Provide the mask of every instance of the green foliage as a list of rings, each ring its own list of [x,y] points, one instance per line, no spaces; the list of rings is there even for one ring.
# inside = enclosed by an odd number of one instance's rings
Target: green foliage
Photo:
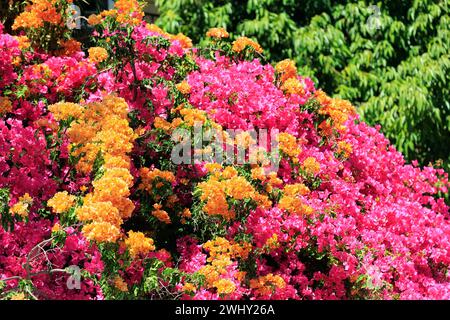
[[[161,14],[156,23],[172,33],[183,32],[197,42],[204,44],[208,41],[205,34],[210,27],[225,27],[233,38],[240,35],[252,37],[260,43],[265,50],[266,57],[274,62],[287,58],[295,59],[301,75],[310,76],[324,91],[335,96],[350,100],[358,107],[358,111],[370,125],[381,124],[383,132],[409,160],[417,159],[423,165],[442,159],[446,168],[450,170],[450,105],[449,94],[450,60],[449,5],[447,0],[381,1],[374,3],[367,1],[339,1],[249,0],[245,1],[203,0],[180,0],[166,1],[156,0]]]
[[[14,221],[9,211],[9,189],[5,188],[1,188],[0,191],[0,223],[2,227],[6,230],[12,230],[14,226]]]

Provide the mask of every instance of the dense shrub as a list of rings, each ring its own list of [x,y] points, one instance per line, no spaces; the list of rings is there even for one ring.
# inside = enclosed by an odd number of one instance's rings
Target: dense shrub
[[[442,169],[406,164],[403,157],[376,128],[361,121],[349,101],[330,98],[307,78],[299,75],[293,61],[283,60],[274,67],[261,61],[262,47],[246,37],[231,42],[225,29],[209,29],[210,46],[193,49],[191,40],[182,34],[172,35],[142,20],[143,13],[135,0],[118,0],[113,10],[89,17],[95,46],[83,51],[59,22],[55,21],[62,38],[51,44],[39,41],[47,27],[36,30],[32,19],[43,19],[38,13],[67,5],[69,1],[35,0],[19,17],[21,36],[12,36],[0,30],[0,217],[0,296],[9,299],[405,299],[450,299],[450,232],[449,209],[441,196],[448,193],[448,176]],[[198,161],[179,161],[174,151],[180,147]],[[220,163],[212,161],[221,146],[231,150]],[[215,129],[218,143],[212,145],[205,136]],[[254,131],[260,140],[267,129],[267,143],[255,145]],[[243,152],[246,162],[238,163],[231,158]],[[195,136],[200,125],[205,137]]]

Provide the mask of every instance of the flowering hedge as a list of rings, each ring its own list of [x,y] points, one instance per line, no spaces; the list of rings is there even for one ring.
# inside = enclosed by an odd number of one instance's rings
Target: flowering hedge
[[[361,121],[349,101],[330,98],[307,78],[298,75],[294,62],[285,59],[274,66],[264,63],[263,49],[254,41],[243,36],[232,42],[224,29],[210,29],[208,47],[193,48],[191,40],[182,34],[172,35],[145,21],[138,1],[118,0],[113,9],[88,18],[93,30],[91,48],[82,49],[64,24],[70,0],[32,0],[14,22],[15,36],[0,32],[0,295],[7,299],[404,299],[450,299],[450,234],[449,209],[442,196],[448,193],[449,177],[442,169],[408,164],[380,132]],[[198,124],[205,130],[215,130],[234,154],[244,150],[247,162],[214,161],[174,162],[173,151],[180,144],[173,135],[180,130],[194,134]],[[264,129],[277,132],[268,142],[249,149],[255,142],[250,132]],[[192,154],[211,155],[211,146],[200,141],[200,149],[188,147]],[[273,166],[274,157],[278,160],[276,170]]]

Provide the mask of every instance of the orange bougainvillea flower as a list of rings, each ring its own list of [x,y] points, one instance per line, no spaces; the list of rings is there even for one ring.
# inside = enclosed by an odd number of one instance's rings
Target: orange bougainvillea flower
[[[128,237],[125,241],[125,244],[129,250],[130,254],[132,257],[136,257],[139,255],[144,255],[150,252],[155,250],[155,245],[154,247],[153,239],[145,237],[145,235],[141,232],[135,232],[130,230],[128,233]]]
[[[1,116],[7,113],[12,111],[12,104],[10,100],[6,97],[0,97],[0,116]]]
[[[61,7],[61,3],[58,3],[57,0],[31,0],[31,4],[25,7],[25,11],[18,16],[16,18],[12,27],[13,31],[21,28],[28,29],[35,29],[43,27],[45,22],[46,23],[59,26],[63,24],[63,20],[60,13]],[[73,2],[69,0],[68,3]]]
[[[331,123],[324,121],[318,126],[322,131],[323,135],[331,136],[333,128],[339,132],[343,132],[346,130],[345,123],[349,118],[349,116],[356,114],[356,110],[349,101],[336,98],[331,98],[326,95],[322,90],[317,90],[314,95],[315,99],[320,103],[321,107],[318,112],[320,114],[329,116]]]
[[[171,223],[171,220],[169,215],[166,211],[161,209],[163,207],[159,204],[154,204],[153,206],[155,210],[152,211],[152,215],[162,222],[169,224]]]
[[[31,196],[27,193],[26,192],[23,196],[19,197],[18,202],[11,207],[10,209],[11,215],[15,216],[19,216],[25,219],[28,215],[29,210],[33,204],[33,200]]]
[[[187,282],[183,285],[182,290],[185,292],[196,292],[196,287],[191,283]]]
[[[67,191],[62,191],[64,192],[59,192],[55,194],[52,198],[48,200],[47,205],[51,208],[52,208],[54,212],[59,214],[67,211],[73,206],[76,199],[76,197],[72,195],[69,195]]]
[[[93,222],[83,226],[82,232],[87,239],[92,240],[98,242],[116,242],[120,238],[121,234],[120,230],[118,227],[107,222]]]
[[[229,33],[223,28],[212,28],[207,31],[206,36],[213,38],[221,39],[223,38],[227,38],[229,37]]]
[[[158,169],[154,168],[155,169],[151,169],[144,167],[139,170],[140,176],[142,180],[141,184],[139,184],[138,188],[142,190],[145,190],[150,193],[153,190],[154,186],[154,182],[162,180],[166,181],[170,183],[174,183],[176,180],[175,175],[170,171],[162,171]]]
[[[179,34],[171,36],[171,39],[180,42],[181,46],[183,49],[187,49],[192,48],[193,44],[191,39],[183,34],[181,33],[179,33]]]
[[[299,183],[295,184],[285,185],[285,186],[283,190],[283,194],[288,196],[292,196],[305,195],[309,193],[310,193],[310,189],[305,185],[301,183]]]
[[[187,81],[185,80],[180,83],[176,85],[176,88],[183,94],[189,94],[191,89],[191,88]]]
[[[270,238],[268,238],[265,245],[266,245],[268,249],[272,250],[278,248],[280,245],[278,241],[278,236],[275,232]]]
[[[88,17],[88,21],[89,25],[94,26],[101,23],[102,21],[102,17],[99,15],[92,14]]]
[[[61,102],[49,106],[48,108],[50,112],[52,112],[55,119],[59,121],[61,120],[65,120],[71,117],[75,119],[76,119],[80,118],[83,114],[84,108],[78,104],[65,102]]]
[[[29,38],[26,36],[17,36],[15,38],[18,40],[19,44],[19,49],[24,50],[30,48],[31,44]]]
[[[25,293],[21,292],[17,292],[19,293],[14,293],[14,294],[10,296],[10,300],[30,300],[26,297]]]
[[[338,143],[338,147],[337,151],[338,153],[342,153],[345,158],[350,157],[348,156],[352,153],[353,149],[351,144],[345,141],[339,141]]]
[[[294,61],[289,59],[285,59],[277,63],[275,67],[275,71],[282,76],[281,77],[280,79],[283,83],[288,79],[297,77],[297,69]]]
[[[256,279],[251,279],[250,282],[250,288],[256,291],[257,294],[264,296],[274,293],[277,288],[282,289],[286,287],[286,283],[283,278],[277,275],[274,275],[271,273],[268,274],[260,277]]]
[[[291,158],[294,162],[298,162],[298,156],[301,152],[301,150],[298,145],[297,139],[289,133],[283,133],[285,132],[278,134],[277,138],[278,142],[279,149],[285,154]]]
[[[246,37],[238,37],[233,43],[232,50],[235,52],[239,53],[243,51],[246,47],[250,47],[254,50],[259,53],[260,53],[264,52],[260,45],[256,42]]]
[[[92,183],[93,191],[83,198],[83,205],[75,210],[78,220],[89,223],[83,227],[82,231],[86,238],[99,242],[116,242],[121,236],[121,225],[124,219],[129,218],[134,210],[134,204],[128,197],[130,193],[130,189],[134,182],[134,178],[130,173],[130,160],[127,154],[131,151],[135,137],[134,131],[130,127],[128,121],[128,106],[123,99],[112,96],[105,96],[102,101],[90,103],[86,106],[69,103],[60,103],[50,106],[49,109],[57,120],[66,120],[70,118],[76,118],[67,131],[71,144],[68,148],[72,155],[81,157],[75,167],[81,172],[90,173],[98,156],[102,155],[103,159],[102,176]],[[72,196],[61,194],[49,202],[58,212],[65,209],[59,198]]]
[[[305,91],[305,90],[302,83],[295,77],[291,77],[285,81],[281,87],[281,89],[287,93],[288,94],[293,94],[304,95]]]
[[[118,289],[119,291],[124,292],[128,292],[128,286],[126,282],[124,281],[122,277],[118,276],[117,275],[114,279],[113,284],[114,282],[114,287]]]
[[[70,56],[76,53],[81,51],[81,43],[77,41],[74,39],[70,39],[68,40],[61,40],[60,39],[59,44],[61,48],[58,52],[57,54],[61,56]]]
[[[59,223],[55,223],[52,228],[51,231],[53,232],[57,232],[61,230],[61,225]]]
[[[116,19],[118,23],[126,24],[137,25],[142,22],[142,18],[144,17],[143,6],[139,1],[135,0],[118,0],[114,2],[114,6],[116,13]]]
[[[95,63],[99,63],[105,61],[108,57],[108,55],[107,50],[101,47],[92,47],[88,49],[89,56],[89,60]]]
[[[207,118],[206,114],[204,111],[196,109],[186,108],[184,108],[179,111],[180,113],[183,117],[184,122],[189,126],[193,126],[197,124],[202,124],[206,122]]]
[[[213,283],[213,286],[217,288],[217,293],[220,294],[230,294],[234,292],[236,288],[236,286],[231,280],[227,279],[219,279]]]
[[[315,175],[320,172],[320,163],[313,157],[307,157],[303,162],[302,166],[306,173],[310,174]]]

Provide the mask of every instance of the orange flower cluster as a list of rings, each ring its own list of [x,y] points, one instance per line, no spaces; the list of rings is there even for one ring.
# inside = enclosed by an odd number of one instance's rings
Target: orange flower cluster
[[[143,11],[144,4],[137,0],[117,0],[114,5],[114,9],[106,10],[102,11],[97,15],[93,14],[88,17],[88,24],[92,26],[98,25],[103,22],[106,17],[112,17],[118,22],[122,24],[137,25],[141,23],[145,15]]]
[[[222,237],[217,237],[213,240],[210,240],[203,244],[203,248],[209,252],[209,257],[206,262],[210,262],[227,258],[239,258],[246,259],[252,249],[251,244],[246,242],[241,243],[243,244],[229,242],[228,240]]]
[[[19,43],[19,49],[21,50],[25,50],[31,47],[31,43],[28,37],[26,36],[15,36]]]
[[[304,95],[305,93],[304,85],[302,83],[298,78],[297,69],[295,65],[295,62],[289,59],[286,59],[281,61],[275,66],[275,70],[280,77],[281,85],[280,89],[284,91],[287,94],[293,94]]]
[[[267,175],[266,188],[266,192],[272,192],[274,186],[279,186],[284,182],[279,178],[278,177],[276,172],[271,172]]]
[[[234,210],[229,210],[228,204],[222,183],[216,179],[210,179],[209,181],[203,182],[198,185],[198,186],[202,192],[200,199],[206,202],[203,209],[207,214],[212,215],[219,215],[223,217],[228,220],[234,219],[235,215]]]
[[[236,288],[233,280],[222,277],[227,273],[227,267],[232,263],[232,259],[243,258],[241,259],[246,259],[252,249],[251,244],[244,242],[241,244],[235,243],[231,243],[223,237],[218,237],[213,240],[211,240],[203,244],[203,248],[209,252],[209,256],[207,260],[208,264],[203,267],[198,272],[206,277],[206,286],[209,288],[216,288],[218,294],[231,294]],[[237,272],[234,280],[241,281],[245,274],[244,272]]]
[[[128,237],[125,241],[125,245],[126,245],[130,253],[131,257],[135,258],[140,255],[145,255],[150,252],[155,250],[153,239],[147,237],[141,232],[128,231]]]
[[[60,49],[57,53],[57,55],[62,56],[69,56],[73,55],[73,54],[81,51],[81,43],[79,42],[74,39],[69,39],[67,40],[61,40],[58,42],[60,47]]]
[[[88,17],[88,21],[87,19],[89,25],[94,26],[101,23],[102,21],[102,16],[100,15],[92,14]]]
[[[187,81],[185,80],[180,83],[176,85],[176,88],[183,94],[189,94],[191,90],[191,88]]]
[[[35,77],[36,75],[36,79],[43,79],[47,78],[47,79],[51,77],[52,73],[51,69],[45,64],[36,64],[31,67],[32,73]]]
[[[320,163],[313,157],[307,157],[303,162],[302,167],[305,171],[308,174],[315,175],[319,173],[320,171]]]
[[[180,33],[176,35],[171,35],[170,38],[171,40],[178,41],[180,42],[181,46],[183,49],[187,49],[192,48],[193,44],[191,39],[183,34],[181,33]]]
[[[76,166],[77,170],[87,174],[91,172],[93,164],[99,153],[103,154],[106,166],[111,166],[110,160],[124,168],[128,168],[127,163],[129,160],[126,154],[131,151],[135,137],[133,130],[129,127],[127,115],[128,113],[128,106],[123,99],[112,96],[107,96],[100,102],[93,102],[89,104],[81,110],[77,107],[66,103],[53,105],[48,108],[61,120],[67,120],[64,116],[69,115],[76,119],[67,131],[71,143],[70,147],[72,155],[76,157],[82,157]]]
[[[14,294],[10,296],[10,300],[30,300],[26,297],[25,293],[21,292],[17,292],[19,293],[14,293]]]
[[[63,25],[63,19],[60,13],[60,4],[58,0],[31,0],[31,4],[27,6],[24,11],[18,16],[16,18],[12,27],[13,31],[22,28],[26,29],[30,28],[35,29],[43,27],[45,22],[49,23],[53,25]],[[67,0],[67,3],[71,3],[73,0]]]
[[[83,115],[84,108],[78,104],[66,102],[60,102],[49,106],[48,109],[53,115],[56,120],[59,121],[69,119],[69,118],[78,119]]]
[[[160,129],[164,131],[171,131],[172,129],[172,124],[164,119],[159,117],[156,117],[153,124],[156,129]]]
[[[152,215],[162,222],[163,222],[170,225],[171,221],[169,214],[164,210],[162,210],[162,205],[160,204],[154,204],[153,207],[156,210],[152,211]]]
[[[265,296],[269,295],[274,293],[277,288],[282,289],[286,288],[286,284],[283,278],[277,275],[272,275],[274,274],[270,273],[268,275],[262,276],[257,279],[251,279],[250,282],[250,288],[254,289],[258,295]]]
[[[151,193],[154,188],[159,188],[163,186],[162,180],[172,183],[176,181],[175,175],[170,171],[162,171],[156,168],[151,169],[144,167],[139,170],[141,180],[142,180],[137,189],[148,191],[146,192]]]
[[[271,237],[267,239],[265,246],[270,250],[272,250],[277,248],[281,245],[280,244],[278,241],[278,235],[274,233]]]
[[[181,218],[181,223],[184,224],[186,223],[186,219],[188,219],[192,217],[192,214],[189,208],[185,208],[180,214]]]
[[[196,288],[192,283],[187,282],[183,285],[182,290],[185,292],[196,292],[197,289]]]
[[[246,37],[239,37],[233,42],[232,49],[235,52],[239,53],[243,51],[246,47],[250,47],[254,50],[259,53],[260,53],[264,52],[260,45],[256,42]]]
[[[218,163],[207,163],[206,162],[205,167],[209,174],[210,173],[215,173],[217,172],[220,176],[220,172],[222,169],[222,165]]]
[[[207,120],[206,113],[203,111],[198,109],[188,108],[182,108],[179,112],[182,117],[185,124],[192,127],[193,126],[197,123],[200,124],[204,124]]]
[[[82,231],[84,235],[87,239],[92,240],[99,242],[116,242],[120,236],[120,229],[113,225],[107,222],[94,222],[87,224],[83,227]]]
[[[281,198],[278,204],[278,207],[283,210],[285,210],[290,213],[300,215],[309,215],[313,213],[313,209],[309,206],[304,204],[297,196],[292,196],[286,195]]]
[[[6,97],[0,97],[0,116],[1,116],[7,113],[12,111],[12,104],[10,100]]]
[[[33,203],[33,199],[31,197],[27,192],[23,196],[19,197],[19,201],[10,208],[10,212],[12,216],[19,216],[23,218],[27,218],[29,210]]]
[[[302,83],[295,77],[293,77],[288,79],[282,84],[281,89],[282,90],[286,93],[289,94],[293,94],[304,95],[305,93],[305,91]]]
[[[235,286],[234,282],[229,279],[219,279],[214,282],[213,285],[217,289],[217,293],[220,295],[224,294],[224,295],[233,293],[236,289],[236,284]]]
[[[343,154],[344,157],[347,158],[348,158],[351,153],[352,153],[353,149],[352,145],[349,143],[345,141],[339,141],[338,143],[338,147],[337,152]]]
[[[283,190],[283,195],[279,202],[278,207],[283,210],[285,210],[291,213],[301,215],[309,215],[313,213],[313,209],[309,206],[304,204],[299,197],[308,194],[310,191],[308,187],[301,183],[286,185]]]
[[[175,204],[176,203],[180,200],[179,199],[177,195],[175,194],[171,194],[173,195],[168,196],[166,202],[166,206],[169,208],[173,208]]]
[[[244,177],[238,176],[238,172],[232,167],[228,167],[223,170],[218,170],[218,167],[209,165],[208,170],[213,170],[213,173],[208,180],[199,184],[198,186],[202,193],[200,197],[200,200],[205,202],[203,209],[208,215],[219,215],[228,220],[234,219],[235,215],[234,210],[229,208],[227,197],[237,200],[252,199],[259,205],[266,208],[271,206],[271,202],[268,197],[257,192],[254,188]]]
[[[108,55],[107,50],[101,47],[92,47],[88,49],[89,59],[92,62],[97,64],[98,63],[102,62],[108,58]]]
[[[331,98],[326,95],[322,90],[317,90],[315,93],[315,99],[320,103],[321,107],[318,112],[320,114],[329,116],[332,121],[332,125],[325,120],[319,125],[319,127],[325,136],[330,136],[333,132],[333,128],[339,132],[345,132],[346,128],[344,124],[348,119],[350,115],[356,114],[356,111],[349,101],[336,98]]]
[[[114,242],[120,237],[120,227],[124,219],[129,218],[134,210],[134,205],[128,198],[130,192],[129,188],[133,185],[133,178],[128,169],[122,168],[107,168],[102,177],[93,182],[94,191],[84,197],[84,202],[82,207],[78,208],[76,212],[80,221],[92,221],[83,227],[83,232],[87,238],[101,242],[103,241]],[[96,226],[100,227],[103,232],[97,233]]]
[[[59,223],[55,223],[52,228],[51,230],[52,234],[53,232],[57,232],[61,230],[61,225]]]
[[[223,28],[211,28],[207,31],[206,36],[209,37],[218,39],[227,38],[229,37],[229,33]]]
[[[116,276],[114,279],[113,283],[115,288],[122,292],[128,292],[128,287],[127,283],[119,276]]]
[[[146,29],[147,29],[154,32],[158,33],[163,36],[168,37],[171,35],[156,25],[154,24],[146,24]]]
[[[85,203],[82,207],[76,209],[76,213],[79,220],[84,221],[99,221],[103,222],[108,223],[115,226],[120,226],[123,221],[117,208],[113,206],[112,202],[93,202],[89,203]]]
[[[91,173],[94,161],[101,154],[104,161],[102,169],[104,174],[93,182],[94,191],[84,197],[82,206],[76,209],[78,220],[90,222],[83,227],[83,234],[89,239],[101,242],[114,242],[118,240],[121,234],[120,227],[124,219],[130,217],[134,209],[134,204],[127,197],[131,194],[129,189],[133,184],[133,178],[130,172],[130,160],[127,155],[132,149],[135,136],[128,122],[128,106],[123,99],[113,96],[105,96],[101,102],[94,102],[81,109],[75,105],[64,103],[52,105],[50,109],[58,120],[66,120],[69,116],[75,119],[67,131],[71,144],[72,155],[81,157],[75,168],[84,173]]]
[[[293,196],[306,195],[310,192],[309,188],[305,185],[301,183],[295,183],[297,184],[293,184],[285,185],[285,186],[283,190],[283,194],[289,196]]]
[[[67,191],[62,191],[64,192],[59,192],[55,194],[52,198],[48,200],[47,205],[52,208],[55,213],[60,214],[66,212],[73,206],[76,199],[76,197],[72,195],[69,195]]]
[[[282,83],[291,78],[297,78],[297,69],[295,65],[295,62],[289,59],[285,59],[277,63],[275,67],[275,71],[281,76],[280,79]]]
[[[136,0],[117,0],[114,5],[117,10],[117,14],[116,18],[117,22],[125,24],[137,25],[141,23],[144,16],[143,8],[143,4]]]
[[[283,132],[279,134],[278,133],[277,140],[278,138],[279,149],[285,154],[290,157],[293,162],[296,163],[298,162],[298,157],[301,152],[301,150],[298,145],[297,139],[289,133]]]
[[[266,180],[266,175],[265,171],[263,167],[256,167],[251,169],[251,175],[252,179],[261,181],[262,182]]]

